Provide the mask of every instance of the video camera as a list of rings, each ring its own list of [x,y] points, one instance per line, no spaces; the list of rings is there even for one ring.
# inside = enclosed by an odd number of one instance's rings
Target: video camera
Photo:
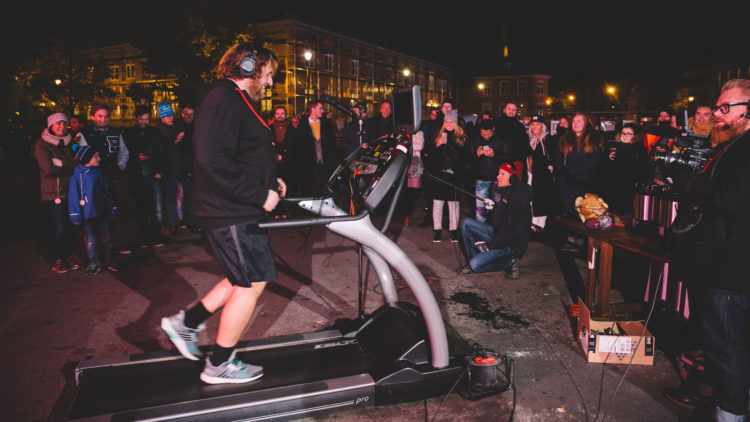
[[[674,164],[686,167],[695,172],[700,172],[705,166],[716,154],[716,150],[710,147],[708,137],[697,135],[687,131],[681,131],[679,136],[675,140],[670,149],[660,151],[658,148],[653,148],[649,158],[650,162],[655,165],[661,164],[666,165]]]

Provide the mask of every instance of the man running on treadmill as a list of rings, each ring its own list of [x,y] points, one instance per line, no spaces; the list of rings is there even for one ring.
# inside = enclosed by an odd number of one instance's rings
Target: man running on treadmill
[[[194,212],[225,275],[200,301],[189,309],[161,319],[161,326],[182,355],[191,360],[198,360],[202,355],[197,343],[199,332],[205,328],[204,320],[223,308],[216,341],[199,378],[209,384],[250,382],[263,376],[263,368],[237,360],[235,347],[251,318],[257,302],[267,282],[276,280],[277,276],[267,233],[257,227],[257,221],[274,209],[286,192],[286,183],[277,178],[269,127],[259,113],[258,102],[264,97],[266,89],[272,86],[277,63],[275,55],[267,49],[248,43],[242,43],[230,48],[221,59],[218,68],[218,79],[200,94],[196,113],[194,132]]]

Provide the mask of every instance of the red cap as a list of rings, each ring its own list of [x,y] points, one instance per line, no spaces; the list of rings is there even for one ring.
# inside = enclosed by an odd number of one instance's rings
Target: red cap
[[[505,171],[510,174],[515,174],[515,169],[512,164],[508,163],[502,163],[499,169]]]

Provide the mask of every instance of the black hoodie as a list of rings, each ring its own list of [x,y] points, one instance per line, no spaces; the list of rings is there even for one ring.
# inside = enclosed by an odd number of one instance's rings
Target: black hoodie
[[[532,218],[530,202],[533,198],[533,190],[529,185],[523,182],[516,182],[511,185],[497,190],[500,195],[500,199],[495,205],[492,212],[492,224],[494,231],[493,237],[486,245],[491,249],[498,249],[509,246],[518,258],[523,256],[528,246]]]
[[[249,94],[240,92],[235,83],[227,79],[222,79],[209,86],[199,100],[196,112],[194,131],[194,164],[195,168],[194,197],[194,210],[200,224],[208,228],[226,227],[230,225],[259,220],[264,214],[263,206],[270,190],[277,188],[276,171],[269,128],[260,116],[258,105],[251,102]]]

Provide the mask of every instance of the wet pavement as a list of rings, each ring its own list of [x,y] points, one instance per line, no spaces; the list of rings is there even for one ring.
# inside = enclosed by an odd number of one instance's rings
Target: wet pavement
[[[678,375],[668,357],[674,345],[669,324],[649,327],[656,336],[657,349],[653,366],[603,364],[587,363],[575,339],[576,321],[568,316],[566,307],[583,288],[584,257],[557,252],[554,239],[549,237],[532,240],[521,267],[519,280],[507,280],[502,273],[460,275],[464,260],[456,242],[432,243],[432,230],[415,225],[422,217],[419,207],[408,227],[396,219],[387,233],[409,256],[424,275],[439,302],[444,319],[464,337],[515,360],[515,389],[474,402],[455,394],[410,403],[342,412],[317,419],[371,421],[390,420],[515,421],[676,421],[689,419],[692,409],[675,405],[662,397],[662,388],[680,385]],[[160,318],[196,302],[222,275],[203,237],[183,230],[166,247],[136,250],[130,255],[117,257],[122,271],[90,276],[79,270],[60,275],[51,271],[47,260],[48,246],[44,233],[34,166],[4,162],[0,174],[7,182],[1,192],[7,201],[2,212],[3,233],[0,254],[0,363],[3,375],[0,384],[0,414],[8,421],[36,421],[59,417],[63,404],[59,398],[76,362],[91,358],[118,357],[173,348],[158,327]],[[357,316],[357,248],[351,241],[319,227],[310,230],[286,229],[270,233],[280,279],[267,287],[243,340],[325,329],[338,319]],[[646,275],[642,263],[632,257],[616,255],[614,297],[642,297]],[[370,313],[382,304],[382,292],[372,271],[365,269],[364,309]],[[200,344],[210,344],[218,326],[218,317],[210,318]],[[132,223],[121,225],[121,240],[136,243],[137,231]],[[400,300],[411,301],[409,289],[396,277]],[[79,238],[78,257],[85,257]]]

